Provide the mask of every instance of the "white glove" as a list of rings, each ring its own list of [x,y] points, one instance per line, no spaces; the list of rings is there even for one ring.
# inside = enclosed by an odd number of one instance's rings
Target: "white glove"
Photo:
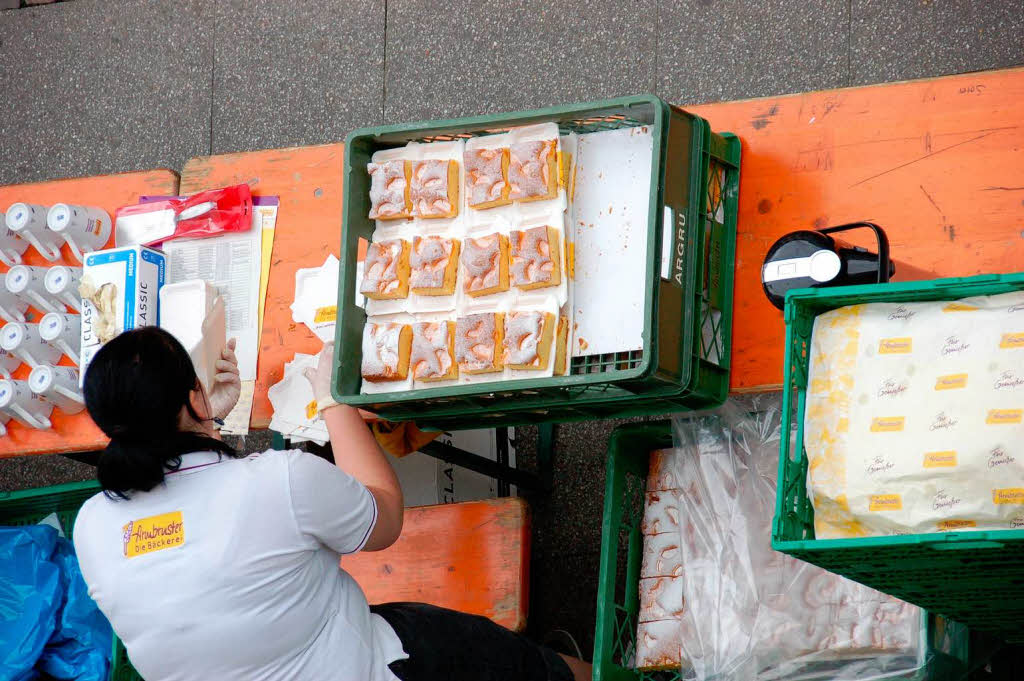
[[[221,352],[221,358],[216,361],[215,366],[216,372],[213,385],[210,390],[209,399],[212,418],[224,419],[234,408],[240,396],[240,381],[239,370],[235,353],[236,339],[232,338],[227,343]]]
[[[327,341],[318,356],[316,369],[310,368],[303,369],[303,374],[311,385],[317,410],[321,412],[330,407],[338,404],[333,398],[331,389],[334,355],[334,341]]]

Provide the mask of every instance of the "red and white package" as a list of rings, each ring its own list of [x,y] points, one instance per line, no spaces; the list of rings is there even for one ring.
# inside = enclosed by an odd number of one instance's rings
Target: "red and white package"
[[[125,206],[116,211],[115,242],[118,247],[130,245],[156,246],[172,239],[209,237],[228,232],[241,232],[249,230],[252,225],[253,203],[250,186],[245,183],[224,188],[200,192],[186,198],[174,198],[136,205]]]

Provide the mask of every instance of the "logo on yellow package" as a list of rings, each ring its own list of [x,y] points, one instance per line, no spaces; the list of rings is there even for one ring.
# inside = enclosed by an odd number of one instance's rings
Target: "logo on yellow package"
[[[871,432],[898,432],[903,431],[905,423],[905,417],[899,416],[897,417],[877,417],[872,420],[870,428]]]
[[[937,529],[940,531],[952,531],[969,528],[977,528],[977,521],[969,520],[950,519],[942,521],[937,524]]]
[[[122,527],[123,552],[125,557],[130,558],[149,553],[183,545],[185,538],[182,511],[176,511],[129,522]]]
[[[1013,349],[1024,348],[1024,333],[1008,333],[1002,335],[1000,346],[1001,349]]]
[[[869,495],[869,511],[875,512],[878,511],[891,511],[902,510],[902,502],[901,495],[897,494],[884,494],[880,495]]]
[[[1024,411],[1017,409],[993,409],[988,412],[986,420],[986,424],[993,425],[1020,424],[1024,415]]]
[[[900,338],[889,338],[880,340],[879,345],[879,354],[908,354],[912,352],[912,337],[902,337]]]
[[[335,322],[337,318],[337,306],[325,306],[317,309],[314,316],[314,323]]]
[[[924,455],[924,459],[923,468],[950,467],[957,467],[957,451],[938,451],[936,452],[929,452]]]
[[[963,373],[941,376],[936,379],[935,390],[940,391],[945,390],[961,389],[967,387],[968,374]]]
[[[993,503],[997,505],[1008,504],[1024,504],[1024,488],[1007,488],[1003,489],[992,489],[993,499]]]

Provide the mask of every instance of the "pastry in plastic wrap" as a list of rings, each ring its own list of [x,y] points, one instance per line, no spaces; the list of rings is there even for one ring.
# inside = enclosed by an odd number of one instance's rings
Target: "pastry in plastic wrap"
[[[679,619],[639,622],[637,629],[637,638],[635,666],[639,669],[651,671],[681,669],[681,652],[682,630]]]
[[[409,291],[410,259],[408,242],[400,239],[369,243],[364,263],[364,269],[360,292],[368,298],[379,300],[406,298]]]
[[[556,140],[542,140],[517,143],[510,146],[510,158],[508,176],[511,187],[510,198],[516,201],[531,201],[551,199],[557,195],[558,174],[556,152]]]
[[[510,232],[511,284],[523,290],[528,290],[559,285],[561,281],[560,233],[550,226],[538,226],[521,231],[516,229]]]
[[[683,572],[683,557],[680,545],[680,535],[674,532],[665,533],[645,536],[641,568],[641,576],[645,578],[654,577],[679,577]]]
[[[682,617],[684,600],[683,577],[677,576],[663,576],[659,577],[641,578],[639,586],[639,593],[640,607],[638,621],[649,621],[671,619]]]
[[[456,217],[459,209],[459,170],[457,161],[429,159],[412,162],[411,191],[410,191],[413,214],[416,217],[431,219]]]
[[[366,167],[371,179],[370,196],[371,207],[369,215],[370,219],[389,220],[411,218],[412,208],[410,188],[411,162],[403,160],[393,160],[379,163],[369,163]]]
[[[663,492],[647,492],[642,527],[643,534],[650,535],[672,532],[678,534],[680,521],[679,504],[675,491],[667,491]]]
[[[458,240],[437,236],[414,236],[410,258],[410,290],[415,294],[432,296],[449,295],[454,293],[456,284],[460,246]]]
[[[508,182],[509,162],[509,148],[475,148],[464,151],[464,161],[467,197],[469,206],[478,210],[490,208],[510,203],[509,195],[510,187]]]
[[[505,317],[504,346],[503,361],[509,368],[525,370],[545,370],[548,366],[553,339],[555,323],[553,314],[534,311],[509,312]]]
[[[509,248],[507,236],[499,233],[494,233],[477,238],[468,237],[463,242],[461,259],[464,271],[463,290],[469,296],[477,297],[509,290],[508,252]]]
[[[491,373],[503,370],[502,349],[504,326],[504,313],[482,313],[460,317],[456,323],[455,352],[460,372],[470,374]]]
[[[364,379],[373,382],[403,380],[407,378],[412,340],[412,331],[408,324],[367,322],[364,328],[362,347],[362,357],[361,372]]]
[[[414,379],[420,381],[436,381],[456,378],[458,374],[458,366],[455,361],[455,323],[450,321],[420,322],[412,324],[412,341],[410,361]]]

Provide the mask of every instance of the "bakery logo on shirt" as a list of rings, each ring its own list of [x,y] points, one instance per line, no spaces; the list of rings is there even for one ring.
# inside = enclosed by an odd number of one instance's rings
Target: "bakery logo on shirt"
[[[930,427],[930,431],[945,430],[951,429],[957,426],[959,420],[946,415],[945,412],[939,412]]]
[[[970,344],[963,342],[957,335],[952,335],[947,337],[944,345],[941,351],[941,355],[945,357],[950,355],[959,354],[969,349]]]
[[[961,501],[961,499],[947,494],[944,490],[939,490],[936,494],[933,501],[933,510],[939,510],[952,508],[958,505]]]
[[[885,472],[894,468],[895,464],[883,456],[879,455],[874,457],[866,466],[866,475],[874,475]]]
[[[897,397],[907,391],[908,387],[907,382],[899,382],[893,379],[885,379],[878,391],[878,397]]]
[[[989,455],[988,466],[990,469],[998,466],[1010,464],[1015,462],[1015,458],[1006,452],[1000,445],[991,450]]]
[[[123,552],[125,557],[130,558],[149,553],[176,547],[183,545],[185,538],[182,511],[176,511],[129,522],[122,527]]]
[[[888,316],[888,320],[892,321],[899,320],[908,320],[915,316],[916,312],[909,310],[906,306],[901,305],[896,307],[894,311]]]
[[[1008,370],[1002,372],[993,384],[994,388],[998,390],[1007,389],[1012,389],[1024,386],[1024,378],[1012,370]]]

